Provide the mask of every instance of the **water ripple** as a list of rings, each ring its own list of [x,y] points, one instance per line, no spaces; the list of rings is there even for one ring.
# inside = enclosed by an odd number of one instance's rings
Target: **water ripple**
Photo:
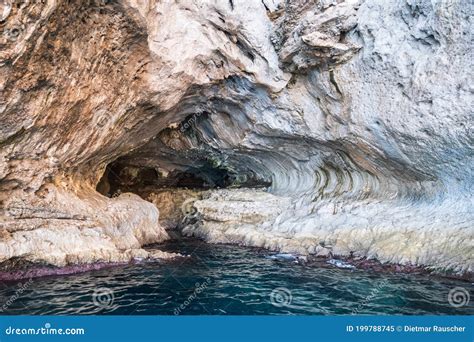
[[[117,267],[68,276],[47,277],[35,280],[5,309],[4,314],[17,314],[66,315],[77,314],[136,315],[177,314],[250,315],[267,314],[274,315],[317,314],[321,315],[338,314],[406,314],[415,315],[438,314],[474,314],[473,302],[461,308],[451,307],[446,299],[449,290],[458,286],[463,287],[472,293],[472,283],[418,275],[380,274],[359,270],[339,269],[323,263],[318,267],[301,265],[285,261],[268,259],[268,251],[234,246],[208,245],[196,240],[183,240],[164,244],[157,247],[169,251],[178,251],[192,256],[181,261],[147,263]],[[12,282],[0,283],[0,299],[4,304],[17,293],[20,284]],[[94,300],[94,295],[98,290],[105,291],[103,301]]]

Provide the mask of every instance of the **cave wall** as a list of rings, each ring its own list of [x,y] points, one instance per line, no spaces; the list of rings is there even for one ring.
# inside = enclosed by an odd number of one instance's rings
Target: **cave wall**
[[[94,191],[108,164],[118,160],[121,164],[154,169],[162,176],[210,165],[233,176],[231,184],[267,185],[269,190],[214,190],[207,198],[194,202],[202,220],[184,229],[186,234],[199,236],[211,242],[233,242],[301,253],[353,255],[460,272],[474,271],[472,192],[473,178],[472,97],[472,8],[456,0],[275,1],[133,1],[27,1],[19,3],[3,0],[0,66],[2,95],[0,99],[0,189],[2,237],[0,244],[0,260],[18,257],[55,264],[131,258],[144,244],[164,240],[168,235],[160,224],[156,207],[129,193],[109,199]]]

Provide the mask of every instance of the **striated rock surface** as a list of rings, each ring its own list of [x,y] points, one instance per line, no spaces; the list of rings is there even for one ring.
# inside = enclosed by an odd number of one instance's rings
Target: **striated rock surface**
[[[459,0],[271,1],[224,0],[192,1],[14,1],[2,0],[0,4],[0,230],[0,262],[16,258],[56,265],[126,260],[143,253],[142,246],[168,238],[155,205],[124,191],[132,191],[160,204],[169,217],[165,227],[181,219],[171,203],[184,204],[183,191],[170,200],[175,187],[204,188],[209,192],[194,203],[193,218],[183,232],[214,242],[238,243],[303,254],[361,256],[388,262],[425,266],[441,272],[474,273],[473,151],[472,7]],[[157,196],[142,189],[151,187],[172,189]]]

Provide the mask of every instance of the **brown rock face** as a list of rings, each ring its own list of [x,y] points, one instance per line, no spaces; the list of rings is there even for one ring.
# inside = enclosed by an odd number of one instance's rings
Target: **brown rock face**
[[[321,243],[334,247],[333,254],[378,258],[382,261],[430,266],[437,269],[470,272],[474,271],[472,193],[472,141],[469,79],[470,48],[468,9],[455,0],[448,7],[422,0],[417,4],[381,0],[313,1],[135,1],[69,1],[61,0],[27,1],[0,0],[0,263],[17,257],[29,262],[58,265],[127,260],[148,256],[141,246],[169,238],[159,219],[158,206],[167,215],[166,228],[181,220],[178,208],[186,201],[187,189],[174,193],[161,188],[232,188],[212,193],[195,204],[202,220],[185,231],[212,241],[234,242],[317,255]],[[269,194],[260,190],[236,190],[232,187],[268,188]],[[137,192],[154,204],[126,191]]]
[[[121,261],[130,257],[144,244],[162,241],[167,235],[158,223],[158,212],[154,206],[143,201],[137,196],[126,195],[112,200],[106,199],[95,191],[95,186],[107,162],[132,149],[145,137],[143,126],[156,115],[147,99],[146,72],[150,60],[145,31],[122,4],[105,6],[99,2],[79,2],[75,4],[32,1],[14,5],[3,26],[4,33],[19,29],[15,37],[3,35],[1,61],[2,88],[1,109],[1,186],[2,228],[11,234],[10,241],[2,240],[0,247],[2,260],[17,256],[58,265],[81,262],[106,261]]]

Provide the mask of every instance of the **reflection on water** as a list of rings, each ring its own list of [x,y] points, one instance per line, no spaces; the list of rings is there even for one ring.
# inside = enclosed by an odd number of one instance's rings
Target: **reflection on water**
[[[258,315],[265,314],[402,314],[418,315],[435,314],[474,314],[473,303],[457,308],[448,303],[448,293],[452,288],[461,287],[472,293],[472,283],[419,275],[379,274],[361,270],[341,269],[326,264],[307,266],[290,261],[268,258],[269,251],[233,246],[210,245],[194,240],[182,240],[163,244],[158,248],[169,251],[178,251],[192,256],[170,262],[144,263],[100,270],[75,275],[48,277],[35,279],[30,283],[0,283],[0,299],[5,308],[3,314],[113,314],[132,315],[181,314],[187,315],[210,314]]]

